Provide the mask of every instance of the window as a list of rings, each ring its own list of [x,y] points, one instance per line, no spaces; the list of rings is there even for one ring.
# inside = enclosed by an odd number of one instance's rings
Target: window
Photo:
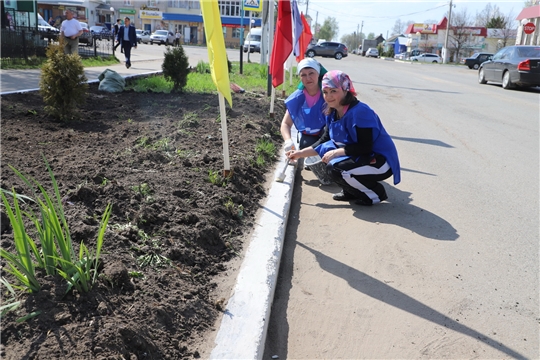
[[[223,37],[226,38],[227,32],[227,27],[222,27]]]
[[[123,4],[126,5],[131,6],[132,4],[132,0],[123,0]]]
[[[240,28],[233,28],[232,37],[235,38],[240,38]]]

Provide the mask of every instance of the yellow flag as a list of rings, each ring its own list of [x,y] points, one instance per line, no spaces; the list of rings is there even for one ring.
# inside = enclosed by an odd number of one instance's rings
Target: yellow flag
[[[229,80],[227,59],[224,40],[223,36],[221,19],[217,0],[200,0],[202,14],[203,16],[205,33],[208,51],[209,61],[213,81],[219,91],[227,100],[232,108],[232,100]]]

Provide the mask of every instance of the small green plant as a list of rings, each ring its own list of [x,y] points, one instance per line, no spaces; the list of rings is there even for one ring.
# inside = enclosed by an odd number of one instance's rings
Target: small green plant
[[[101,186],[105,186],[111,181],[105,177],[103,177],[103,179],[101,183]]]
[[[142,183],[142,184],[134,186],[132,188],[135,192],[142,195],[146,197],[151,195],[152,192],[148,184],[146,183]]]
[[[130,118],[128,118],[127,121],[129,124],[133,123],[133,120]]]
[[[178,122],[178,126],[180,129],[193,128],[198,127],[200,123],[198,114],[195,112],[188,112],[183,115],[183,119]]]
[[[28,110],[28,113],[35,116],[36,114],[37,116],[37,111],[35,110]]]
[[[260,154],[258,154],[255,161],[256,166],[261,167],[265,167],[263,166],[267,163],[266,162],[264,155]]]
[[[13,230],[16,253],[12,253],[0,248],[0,256],[7,260],[8,270],[18,281],[20,289],[32,292],[39,291],[40,285],[36,277],[35,267],[43,268],[47,275],[59,274],[69,283],[68,292],[74,285],[80,292],[87,292],[95,282],[98,270],[99,256],[111,210],[111,204],[107,206],[102,218],[95,252],[91,251],[81,242],[80,246],[79,257],[75,256],[69,229],[64,213],[62,201],[56,180],[47,160],[43,157],[53,185],[54,197],[50,196],[40,183],[34,179],[28,178],[11,166],[9,166],[16,174],[31,190],[38,205],[41,217],[36,216],[31,209],[23,212],[19,204],[20,197],[14,191],[10,192],[2,189],[0,194]],[[32,221],[42,249],[38,249],[37,243],[30,235],[25,226],[23,215]],[[11,195],[13,200],[13,209],[9,203],[6,194]]]
[[[257,144],[255,150],[255,151],[258,156],[262,156],[264,159],[269,160],[273,159],[275,155],[276,151],[275,145],[270,141],[265,138],[261,138],[257,140]]]
[[[144,276],[144,274],[140,271],[132,271],[128,272],[129,276],[133,278],[143,278]]]
[[[221,176],[218,171],[215,171],[209,170],[208,177],[209,182],[215,185],[220,185],[222,184],[222,180]]]
[[[168,47],[164,55],[164,61],[162,65],[163,75],[165,79],[174,82],[173,91],[182,91],[187,83],[187,79],[189,72],[189,61],[187,55],[186,55],[182,46],[178,46],[176,47]]]
[[[145,136],[144,136],[140,138],[136,141],[136,146],[142,147],[143,148],[147,148],[151,146],[151,144],[149,138]]]
[[[3,317],[7,312],[15,310],[20,306],[21,302],[17,300],[17,294],[13,288],[5,278],[1,277],[0,282],[7,291],[5,293],[2,289],[2,300],[3,304],[0,308],[0,317]]]
[[[203,74],[210,73],[210,65],[202,60],[201,60],[197,63],[196,68],[196,72],[200,74]]]
[[[231,200],[230,196],[224,204],[226,210],[232,214],[236,213],[235,212],[235,205],[232,199]]]
[[[88,87],[83,65],[78,54],[68,55],[64,54],[63,47],[63,40],[59,44],[50,44],[46,53],[48,60],[42,67],[41,71],[40,90],[41,94],[46,105],[45,110],[49,115],[62,120],[67,120],[73,117],[74,111],[80,104],[84,103]]]

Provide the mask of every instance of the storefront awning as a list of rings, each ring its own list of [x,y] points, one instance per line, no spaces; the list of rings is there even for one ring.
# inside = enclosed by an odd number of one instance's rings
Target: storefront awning
[[[163,21],[174,21],[197,22],[202,23],[203,19],[202,15],[185,14],[169,13],[163,13]],[[230,25],[240,26],[240,17],[230,17],[222,16],[221,19],[223,26],[232,26]],[[254,26],[259,27],[261,26],[261,18],[254,18],[255,22]],[[249,18],[245,17],[243,22],[245,26],[249,26]]]
[[[56,0],[58,1],[52,0],[42,0],[44,1],[39,1],[39,4],[53,5],[62,6],[82,6],[84,2],[84,0]]]
[[[540,5],[538,5],[529,7],[523,9],[517,17],[516,20],[539,18],[540,16]]]

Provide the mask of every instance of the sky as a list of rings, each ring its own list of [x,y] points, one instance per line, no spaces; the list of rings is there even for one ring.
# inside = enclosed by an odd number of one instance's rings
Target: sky
[[[308,0],[307,12],[313,19],[313,25],[316,19],[322,25],[326,17],[333,17],[337,20],[339,27],[339,36],[333,41],[340,41],[342,35],[353,33],[358,30],[367,36],[370,32],[376,35],[382,34],[385,39],[390,35],[397,19],[405,23],[412,20],[416,23],[423,23],[427,20],[435,20],[437,24],[449,10],[449,1],[419,0],[414,1],[400,0],[381,0],[377,1],[351,0],[338,1],[330,0]],[[460,11],[464,8],[474,18],[476,14],[484,10],[487,4],[496,5],[503,14],[512,14],[514,19],[520,13],[524,6],[525,0],[504,1],[464,0],[453,0],[454,7],[452,11]],[[306,13],[306,1],[298,5],[301,12]]]

